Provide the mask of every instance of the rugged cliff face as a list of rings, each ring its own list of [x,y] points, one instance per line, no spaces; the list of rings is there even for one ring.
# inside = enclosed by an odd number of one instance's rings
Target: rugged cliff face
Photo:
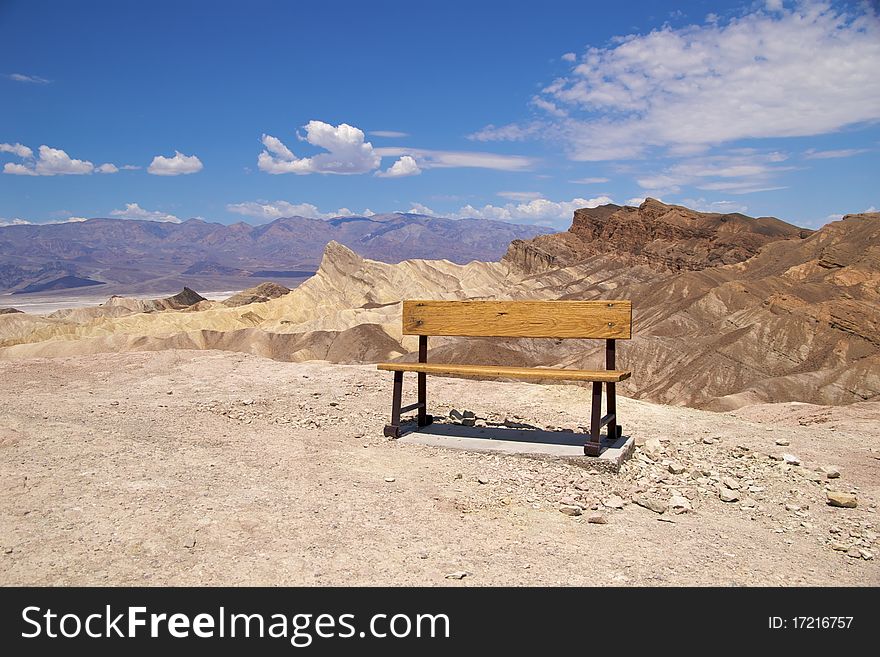
[[[539,236],[528,241],[518,240],[512,243],[503,261],[522,273],[536,273],[558,267],[571,266],[591,256],[610,254],[660,270],[676,271],[697,270],[740,262],[754,256],[762,246],[776,240],[806,238],[811,232],[770,217],[753,218],[738,214],[701,213],[680,206],[668,205],[649,197],[639,208],[608,205],[575,211],[572,225],[568,232]]]

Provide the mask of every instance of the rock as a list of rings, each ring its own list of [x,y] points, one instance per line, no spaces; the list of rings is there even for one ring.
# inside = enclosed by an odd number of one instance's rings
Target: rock
[[[479,484],[489,484],[491,480],[487,477],[483,476],[478,476],[477,480]]]
[[[834,507],[849,508],[853,508],[857,507],[858,501],[856,495],[850,493],[839,491],[827,491],[827,504]]]
[[[607,518],[603,514],[599,513],[593,513],[588,516],[587,522],[591,524],[607,524]]]
[[[835,466],[831,465],[825,465],[820,467],[820,471],[829,479],[835,479],[840,477],[840,473],[839,469]]]
[[[702,439],[703,444],[711,445],[715,443],[716,442],[714,438],[710,437],[707,437]]]
[[[462,414],[463,418],[467,419],[471,419],[471,418],[475,419],[476,417],[475,413],[471,411],[465,410]]]
[[[733,478],[728,476],[729,477],[723,477],[721,481],[728,489],[733,490],[740,490],[741,486],[737,480]]]
[[[611,495],[606,499],[602,501],[603,505],[606,507],[614,509],[622,509],[624,505],[624,501],[620,496],[616,495]]]
[[[675,461],[669,463],[668,468],[669,472],[676,475],[684,473],[686,469],[683,465]]]
[[[455,579],[460,580],[471,574],[466,571],[456,571],[446,574],[444,577],[447,579]]]
[[[472,417],[464,417],[461,421],[462,426],[467,426],[471,427],[475,426],[476,422],[476,419]]]
[[[860,548],[859,547],[859,551],[861,556],[864,560],[873,560],[874,556],[872,552],[866,549]]]
[[[657,500],[641,495],[633,496],[632,501],[639,506],[650,510],[656,513],[661,514],[666,511],[666,505]]]
[[[801,507],[799,505],[793,504],[786,504],[785,507],[786,511],[793,512],[800,511]]]
[[[560,505],[559,511],[565,515],[570,516],[579,516],[582,514],[582,510],[580,506],[565,504],[567,505]]]
[[[449,414],[449,417],[454,420],[459,421],[465,417],[456,409],[452,409]]]
[[[669,508],[675,513],[685,513],[692,510],[692,505],[688,499],[679,495],[673,495],[669,502]]]
[[[384,481],[388,483],[392,483],[396,481],[395,477],[389,476],[384,478]]]
[[[784,438],[779,438],[775,440],[775,444],[781,446],[788,446],[790,445],[790,441],[788,439]]]
[[[663,451],[663,448],[659,440],[655,438],[646,439],[643,449],[646,456],[652,460],[656,461],[659,460]]]
[[[724,486],[719,486],[719,498],[724,502],[735,502],[739,500],[739,495],[736,491],[731,490]]]
[[[187,549],[192,549],[195,547],[196,543],[196,539],[194,537],[188,539],[183,542],[183,547]]]
[[[782,454],[783,461],[787,464],[796,466],[800,465],[801,461],[797,456],[790,454]]]
[[[846,552],[846,556],[853,558],[862,558],[862,556],[860,550],[854,547],[853,547]]]
[[[845,552],[849,550],[849,546],[845,544],[838,542],[832,542],[830,546],[833,550],[838,551]]]

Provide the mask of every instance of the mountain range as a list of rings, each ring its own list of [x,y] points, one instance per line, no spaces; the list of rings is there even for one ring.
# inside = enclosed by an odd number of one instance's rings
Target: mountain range
[[[297,283],[315,272],[326,244],[335,240],[364,256],[392,263],[411,258],[445,259],[460,263],[475,259],[498,259],[513,239],[528,239],[551,229],[480,219],[455,220],[416,214],[394,213],[334,218],[327,220],[296,216],[281,218],[260,226],[242,222],[228,225],[191,219],[178,224],[113,218],[96,218],[81,222],[0,227],[0,292],[29,293],[108,284],[110,292],[168,291],[185,286],[212,289],[249,288],[261,279]]]

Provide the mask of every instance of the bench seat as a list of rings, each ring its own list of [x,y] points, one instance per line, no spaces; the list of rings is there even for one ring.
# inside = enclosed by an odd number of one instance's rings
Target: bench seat
[[[394,362],[377,364],[379,370],[423,373],[437,375],[447,375],[465,378],[504,377],[516,379],[561,380],[615,383],[631,378],[631,370],[585,370],[532,367],[489,366],[479,365],[404,362]]]

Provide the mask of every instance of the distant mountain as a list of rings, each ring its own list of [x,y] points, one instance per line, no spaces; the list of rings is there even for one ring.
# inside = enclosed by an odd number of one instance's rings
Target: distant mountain
[[[334,240],[369,258],[394,263],[407,259],[446,259],[457,263],[500,258],[512,240],[527,239],[550,231],[544,228],[477,219],[454,220],[415,214],[397,213],[369,216],[340,217],[324,220],[294,216],[257,226],[241,222],[229,226],[192,219],[179,224],[107,218],[98,218],[75,223],[0,227],[0,291],[20,290],[33,285],[35,290],[66,276],[131,286],[153,280],[172,280],[176,286],[194,276],[203,290],[212,278],[235,277],[236,282],[248,278],[301,278],[317,268],[326,243]]]

